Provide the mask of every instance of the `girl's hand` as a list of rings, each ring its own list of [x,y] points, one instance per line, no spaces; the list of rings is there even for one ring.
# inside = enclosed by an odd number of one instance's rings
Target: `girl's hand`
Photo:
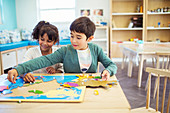
[[[34,74],[28,73],[24,76],[23,80],[26,82],[34,82],[35,81],[35,77],[32,75]]]
[[[47,67],[46,70],[48,74],[52,74],[56,73],[56,70],[52,67]]]
[[[15,83],[16,83],[16,79],[18,75],[18,73],[16,69],[11,69],[13,70],[8,71],[8,75],[7,78],[10,82]]]
[[[107,79],[108,81],[110,77],[110,73],[106,70],[104,70],[101,76],[102,76],[102,79],[107,81]]]

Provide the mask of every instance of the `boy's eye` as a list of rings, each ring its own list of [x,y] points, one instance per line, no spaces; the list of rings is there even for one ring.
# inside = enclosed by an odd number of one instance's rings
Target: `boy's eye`
[[[77,37],[77,39],[82,39],[79,37]]]
[[[71,38],[74,38],[72,35]]]

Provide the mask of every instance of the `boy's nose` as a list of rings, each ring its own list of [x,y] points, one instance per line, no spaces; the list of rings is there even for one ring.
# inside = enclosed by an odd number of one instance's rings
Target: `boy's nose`
[[[76,39],[73,38],[72,41],[75,42],[76,42]]]

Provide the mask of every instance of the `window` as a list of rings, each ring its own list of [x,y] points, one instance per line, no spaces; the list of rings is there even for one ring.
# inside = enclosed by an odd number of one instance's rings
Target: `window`
[[[74,20],[75,18],[75,0],[39,0],[38,4],[39,6],[39,19],[42,20],[48,21],[51,22],[70,22]]]

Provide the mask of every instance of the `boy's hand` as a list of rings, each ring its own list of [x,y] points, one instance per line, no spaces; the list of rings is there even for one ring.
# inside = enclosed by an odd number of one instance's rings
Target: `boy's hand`
[[[35,77],[32,75],[34,74],[28,73],[24,76],[23,80],[26,82],[34,82],[35,81]]]
[[[110,77],[110,73],[106,70],[104,70],[102,74],[103,75],[101,75],[103,80],[108,80]]]
[[[8,71],[8,75],[7,78],[10,82],[15,83],[16,83],[16,79],[18,75],[18,73],[16,69],[11,69],[13,70]]]
[[[56,73],[56,70],[52,67],[47,67],[46,70],[48,74],[52,74]]]

